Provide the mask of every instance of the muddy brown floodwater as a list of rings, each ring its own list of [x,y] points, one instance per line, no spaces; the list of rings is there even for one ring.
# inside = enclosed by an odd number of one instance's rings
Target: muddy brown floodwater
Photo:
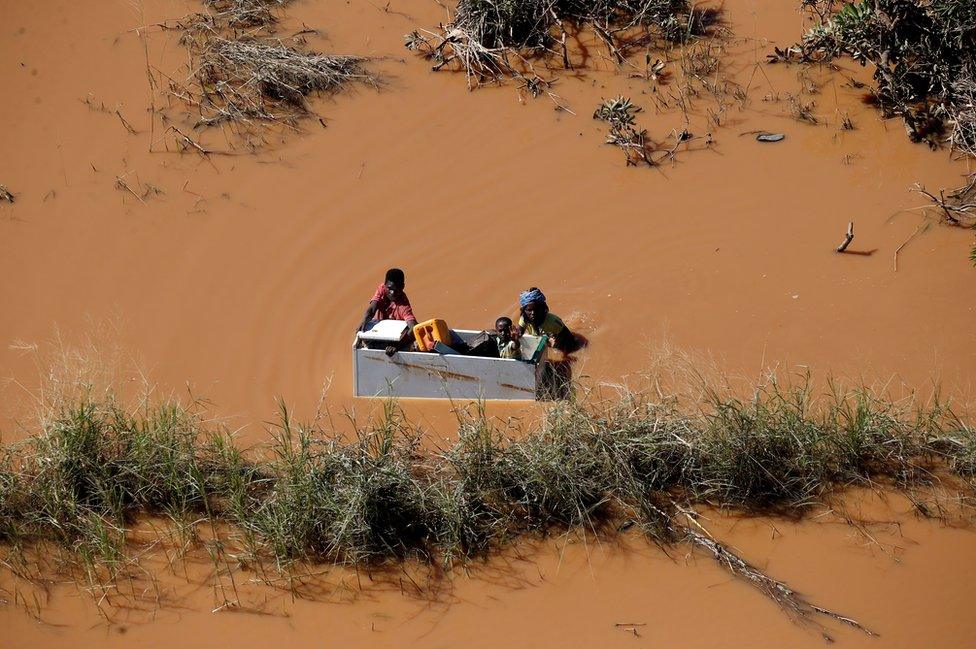
[[[871,522],[859,533],[836,517],[826,516],[814,522],[743,520],[710,513],[704,524],[747,556],[759,558],[764,569],[800,588],[816,602],[857,618],[880,636],[872,637],[835,623],[824,629],[794,624],[774,604],[742,582],[733,579],[713,561],[676,548],[670,557],[631,536],[622,544],[544,542],[454,577],[436,597],[416,597],[407,575],[387,575],[383,584],[372,583],[367,575],[332,571],[314,600],[292,598],[287,592],[247,585],[253,575],[241,571],[236,577],[243,601],[259,606],[260,613],[229,610],[210,612],[222,601],[214,596],[206,570],[190,570],[200,584],[188,589],[179,568],[177,577],[160,568],[157,587],[148,586],[137,610],[114,609],[112,625],[97,614],[90,597],[69,586],[54,587],[41,606],[43,624],[8,604],[0,609],[5,649],[48,647],[231,647],[304,646],[369,647],[664,647],[824,647],[824,632],[844,647],[970,647],[976,640],[976,629],[968,608],[976,592],[976,549],[972,531],[944,527],[912,517],[907,501],[897,497],[886,503],[862,493],[853,512]],[[158,591],[164,604],[158,609],[152,603]]]
[[[968,165],[909,142],[899,121],[881,121],[847,80],[868,74],[848,61],[837,72],[756,65],[773,46],[792,43],[805,27],[793,1],[727,0],[724,17],[735,33],[721,72],[749,88],[746,102],[698,99],[691,114],[692,133],[713,133],[713,146],[678,152],[674,163],[652,170],[625,167],[619,151],[601,144],[606,130],[589,116],[600,99],[625,93],[645,109],[639,121],[659,141],[682,123],[680,113],[656,111],[650,82],[614,72],[594,44],[588,70],[560,76],[554,88],[574,114],[556,111],[549,100],[521,97],[512,85],[469,92],[461,75],[438,72],[402,48],[403,33],[446,20],[444,7],[426,0],[324,2],[301,0],[288,7],[288,25],[322,28],[311,45],[332,52],[370,55],[385,81],[379,89],[356,87],[313,104],[328,126],[310,121],[257,154],[202,157],[168,152],[158,119],[151,132],[149,83],[146,62],[172,74],[187,57],[175,32],[150,30],[145,46],[135,28],[200,9],[192,2],[106,0],[97,4],[52,0],[43,5],[5,2],[0,23],[0,122],[4,130],[0,182],[17,194],[16,204],[0,204],[0,361],[4,436],[16,439],[38,375],[32,350],[59,337],[72,345],[97,333],[149,376],[162,394],[190,392],[213,400],[215,411],[257,441],[279,395],[307,416],[327,384],[330,408],[368,414],[377,404],[351,399],[351,334],[386,266],[401,266],[416,313],[463,327],[488,327],[499,314],[513,313],[518,291],[532,284],[544,288],[554,309],[592,341],[575,370],[595,382],[632,380],[663,341],[710,357],[730,373],[811,366],[838,375],[942,390],[967,400],[976,379],[975,285],[967,255],[972,233],[935,225],[921,231],[893,262],[895,250],[926,222],[912,185],[957,186]],[[688,564],[636,543],[632,549],[543,545],[530,561],[454,580],[451,603],[426,604],[392,593],[369,591],[350,605],[278,600],[286,616],[211,614],[204,585],[184,609],[166,609],[152,623],[102,627],[89,601],[59,589],[49,615],[66,626],[40,626],[9,603],[0,606],[3,647],[323,643],[351,646],[777,646],[821,645],[819,636],[790,624],[776,608],[702,558]],[[745,555],[826,605],[857,616],[883,634],[879,640],[841,632],[844,643],[870,646],[973,646],[976,628],[968,612],[976,581],[976,536],[915,519],[896,506],[884,516],[902,522],[901,551],[888,555],[844,525],[755,521],[718,523]],[[448,435],[451,415],[442,403],[406,403],[408,413]],[[789,118],[787,96],[814,87],[816,126]],[[855,256],[833,253],[851,219],[856,225]],[[115,186],[118,176],[140,191],[152,185],[163,191],[140,200]],[[784,142],[762,145],[744,132],[783,131]],[[216,130],[202,136],[212,148],[228,149],[235,141]],[[534,408],[497,405],[491,412],[531,416]],[[613,626],[618,622],[647,623],[634,633]],[[845,114],[857,128],[840,129]],[[130,135],[116,111],[138,132]]]

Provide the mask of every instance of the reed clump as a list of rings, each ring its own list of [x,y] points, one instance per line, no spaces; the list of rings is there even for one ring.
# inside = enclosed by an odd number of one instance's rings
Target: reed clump
[[[86,398],[61,406],[44,421],[39,434],[4,449],[0,475],[0,539],[15,543],[48,542],[79,552],[86,563],[114,565],[124,554],[125,530],[138,514],[162,515],[176,519],[192,514],[223,515],[222,498],[230,493],[228,486],[238,480],[252,489],[260,485],[255,466],[244,463],[222,432],[207,430],[200,419],[184,404],[172,402],[129,412],[109,397],[102,402]]]
[[[613,398],[588,397],[551,406],[538,428],[521,434],[501,428],[478,407],[459,414],[458,441],[443,450],[423,446],[421,434],[390,401],[383,416],[348,440],[317,425],[297,425],[283,407],[270,444],[241,453],[222,429],[204,420],[194,407],[173,402],[127,410],[112,398],[65,400],[45,417],[36,436],[3,448],[0,457],[0,541],[14,549],[47,542],[66,549],[90,564],[107,565],[124,561],[128,531],[140,516],[161,514],[175,520],[194,518],[231,529],[235,560],[241,564],[272,564],[286,572],[299,561],[378,566],[411,558],[446,567],[481,558],[522,535],[574,531],[604,535],[635,526],[657,544],[691,543],[803,619],[833,614],[812,604],[736,555],[699,526],[695,506],[732,508],[743,513],[799,515],[832,499],[852,485],[879,485],[908,492],[927,514],[917,491],[937,484],[970,495],[976,478],[976,432],[943,404],[887,400],[867,389],[845,390],[836,386],[817,396],[809,379],[785,385],[770,377],[747,399],[709,388],[693,403],[660,392],[622,390]]]
[[[417,438],[409,434],[405,424],[392,407],[380,427],[359,432],[355,441],[346,444],[335,438],[323,439],[320,430],[293,424],[283,407],[282,415],[275,431],[268,468],[275,477],[265,497],[248,509],[239,511],[233,520],[250,534],[250,548],[259,555],[269,551],[282,566],[294,560],[326,560],[337,563],[380,563],[387,559],[416,555],[429,557],[441,516],[431,470],[416,450]]]

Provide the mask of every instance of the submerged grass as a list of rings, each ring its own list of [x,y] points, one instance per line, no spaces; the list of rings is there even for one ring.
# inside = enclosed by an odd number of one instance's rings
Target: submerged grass
[[[183,81],[165,74],[167,94],[187,107],[193,130],[226,125],[252,148],[261,147],[263,140],[253,139],[257,126],[296,130],[302,119],[315,114],[309,99],[315,95],[335,93],[354,82],[378,85],[378,78],[365,69],[366,57],[318,53],[307,48],[306,36],[317,31],[306,27],[287,37],[279,33],[279,19],[289,0],[203,0],[206,11],[191,14],[165,27],[180,30],[182,43],[187,47],[191,60]],[[165,133],[174,133],[180,152],[216,153],[171,124]],[[153,91],[160,83],[151,68],[147,70]],[[164,124],[170,120],[163,115]]]
[[[538,429],[518,436],[507,435],[480,408],[459,414],[458,441],[447,449],[430,450],[392,401],[383,417],[348,441],[316,425],[298,425],[283,406],[269,446],[242,453],[227,433],[202,419],[197,408],[173,401],[128,411],[110,396],[64,400],[46,416],[36,436],[3,448],[0,457],[0,540],[13,549],[49,542],[74,554],[87,569],[123,563],[128,532],[140,515],[161,515],[175,521],[200,520],[234,529],[234,543],[207,546],[226,553],[233,546],[237,564],[271,564],[286,573],[299,561],[379,566],[412,557],[444,568],[480,558],[521,535],[574,531],[607,534],[636,525],[656,544],[692,543],[802,619],[831,612],[817,607],[735,555],[698,525],[693,507],[704,505],[798,516],[852,485],[883,485],[908,492],[937,482],[970,494],[976,472],[976,433],[941,403],[890,402],[866,389],[847,391],[835,386],[819,397],[808,380],[785,386],[771,377],[747,399],[710,389],[694,404],[656,392],[624,391],[612,398],[589,397],[552,406]]]
[[[430,59],[436,71],[449,66],[464,71],[470,87],[507,78],[520,79],[535,96],[551,83],[535,73],[532,61],[559,57],[563,69],[573,69],[568,42],[578,38],[582,30],[589,30],[601,40],[617,63],[623,63],[630,52],[646,45],[680,43],[709,32],[718,19],[718,10],[698,8],[686,0],[505,0],[498,2],[483,0],[458,0],[452,21],[434,31],[417,30],[405,36],[406,46]]]

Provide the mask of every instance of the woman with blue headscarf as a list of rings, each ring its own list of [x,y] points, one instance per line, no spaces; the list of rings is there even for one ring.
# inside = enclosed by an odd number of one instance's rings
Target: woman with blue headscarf
[[[536,286],[522,292],[519,297],[520,311],[521,315],[518,325],[521,333],[536,336],[547,335],[553,347],[565,353],[571,353],[578,350],[581,346],[578,342],[576,337],[565,324],[561,318],[550,312],[545,295]]]

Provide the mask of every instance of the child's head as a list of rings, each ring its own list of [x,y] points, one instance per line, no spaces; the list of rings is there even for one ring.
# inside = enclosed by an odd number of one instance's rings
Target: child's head
[[[511,319],[505,316],[501,316],[495,320],[495,330],[497,334],[507,341],[510,337],[512,325],[513,323]]]
[[[405,278],[404,273],[401,269],[395,268],[391,268],[386,273],[384,283],[390,298],[396,298],[400,292],[402,292],[405,286]]]

